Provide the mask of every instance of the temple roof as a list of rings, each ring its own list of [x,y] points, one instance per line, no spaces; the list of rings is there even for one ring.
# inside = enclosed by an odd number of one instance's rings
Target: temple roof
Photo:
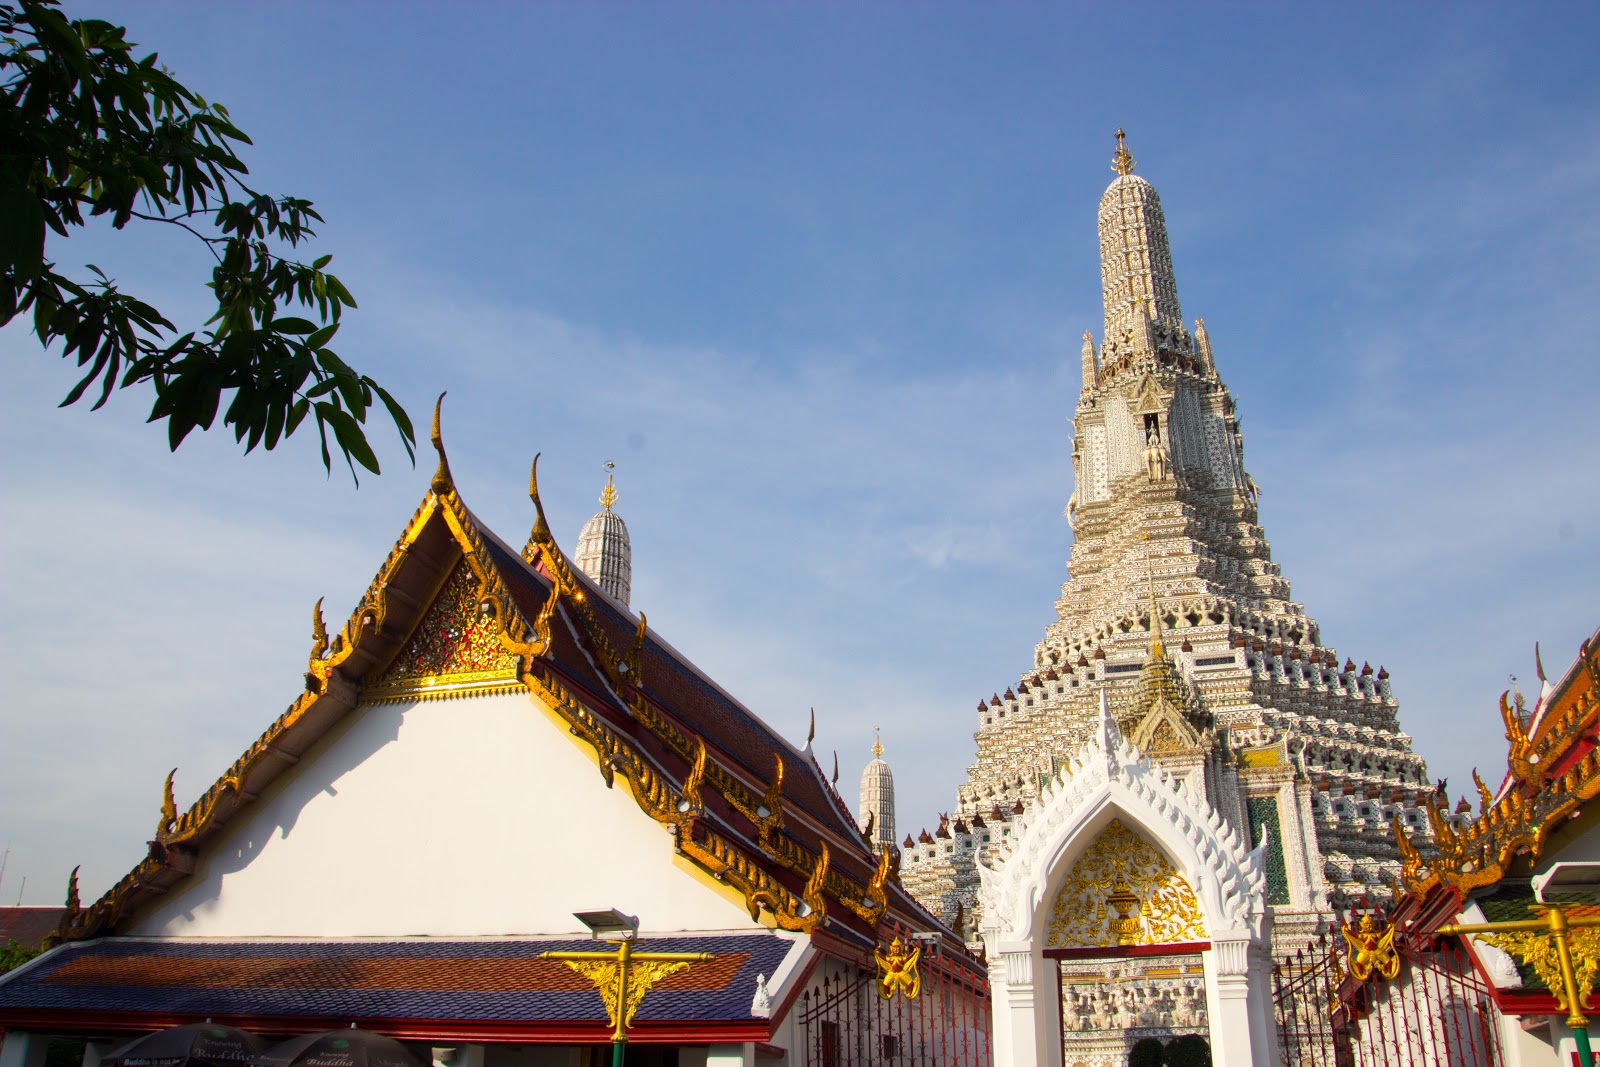
[[[679,852],[719,881],[743,893],[752,918],[807,932],[827,919],[834,932],[869,946],[883,921],[911,929],[937,929],[937,923],[899,887],[891,855],[873,856],[846,804],[809,754],[785,740],[691,663],[567,561],[549,531],[534,478],[529,486],[536,521],[520,554],[479,522],[453,486],[435,415],[434,441],[441,458],[429,492],[340,633],[330,638],[318,611],[305,691],[189,810],[179,815],[170,797],[149,856],[92,906],[79,908],[74,880],[60,936],[70,941],[123,930],[134,915],[190,876],[200,849],[348,713],[367,700],[444,697],[526,688],[568,722],[574,738],[593,749],[601,777],[625,776],[642,813],[673,829]],[[472,663],[417,667],[409,680],[385,671],[413,646],[420,626],[452,579],[464,594],[449,640],[479,639]]]
[[[546,951],[592,951],[598,946],[586,939],[223,941],[113,938],[64,945],[0,984],[0,1019],[13,1025],[67,1015],[128,1016],[131,1026],[139,1016],[251,1017],[254,1026],[268,1033],[276,1026],[296,1032],[313,1027],[314,1020],[381,1022],[386,1033],[398,1023],[420,1038],[431,1031],[454,1035],[475,1024],[592,1024],[594,1041],[604,1040],[607,1015],[593,985],[561,962],[537,958]],[[751,1014],[759,975],[772,980],[786,960],[806,952],[805,939],[759,934],[647,937],[640,950],[655,952],[709,952],[714,958],[658,981],[641,1004],[630,1038],[648,1041],[652,1027],[673,1023],[754,1023],[763,1038],[768,1022]]]

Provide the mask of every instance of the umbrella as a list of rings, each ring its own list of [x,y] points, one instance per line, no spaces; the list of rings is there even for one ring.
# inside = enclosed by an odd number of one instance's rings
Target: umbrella
[[[382,1035],[352,1027],[347,1029],[338,1029],[292,1038],[250,1057],[251,1067],[425,1067],[400,1042]]]
[[[181,1067],[188,1064],[213,1065],[220,1067],[246,1064],[252,1056],[266,1049],[268,1042],[258,1035],[234,1027],[206,1022],[169,1028],[133,1040],[102,1058],[102,1067]]]

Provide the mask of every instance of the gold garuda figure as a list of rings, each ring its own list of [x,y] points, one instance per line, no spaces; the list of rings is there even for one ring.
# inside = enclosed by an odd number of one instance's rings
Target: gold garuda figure
[[[887,954],[875,948],[875,956],[879,971],[879,993],[882,999],[888,1000],[893,998],[898,991],[908,999],[915,999],[920,995],[921,983],[919,970],[920,946],[912,948],[907,954],[907,946],[901,937],[895,936]]]
[[[1396,929],[1390,924],[1379,925],[1372,915],[1363,915],[1357,931],[1348,926],[1340,928],[1348,945],[1349,972],[1359,981],[1366,982],[1375,972],[1384,979],[1391,980],[1397,976],[1400,966],[1400,958],[1395,945]]]

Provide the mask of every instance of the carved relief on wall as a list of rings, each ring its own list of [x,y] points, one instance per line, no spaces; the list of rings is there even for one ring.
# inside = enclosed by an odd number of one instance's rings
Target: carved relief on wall
[[[1207,934],[1193,889],[1158,848],[1114,818],[1079,858],[1055,898],[1046,944],[1051,947],[1093,947],[1181,943],[1203,940]]]
[[[369,688],[381,692],[409,692],[438,688],[456,689],[497,682],[515,682],[515,660],[501,645],[495,617],[479,610],[477,580],[464,560],[457,563],[415,630],[393,662]]]

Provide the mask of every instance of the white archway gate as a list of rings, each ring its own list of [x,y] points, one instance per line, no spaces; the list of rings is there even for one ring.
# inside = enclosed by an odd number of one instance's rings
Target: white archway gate
[[[1153,951],[1200,952],[1213,1063],[1239,1067],[1276,1064],[1269,959],[1270,912],[1265,902],[1264,843],[1252,852],[1211,807],[1139,754],[1117,730],[1102,695],[1097,733],[1016,824],[1008,851],[987,868],[979,864],[982,932],[990,968],[996,1067],[1063,1067],[1061,1010],[1055,953],[1046,954],[1057,897],[1089,848],[1116,822],[1169,864],[1171,895],[1189,891],[1188,915],[1174,896],[1141,915],[1137,905],[1124,909],[1117,898],[1138,899],[1131,887],[1101,883],[1100,921],[1107,956],[1122,955],[1129,941],[1141,941]]]

